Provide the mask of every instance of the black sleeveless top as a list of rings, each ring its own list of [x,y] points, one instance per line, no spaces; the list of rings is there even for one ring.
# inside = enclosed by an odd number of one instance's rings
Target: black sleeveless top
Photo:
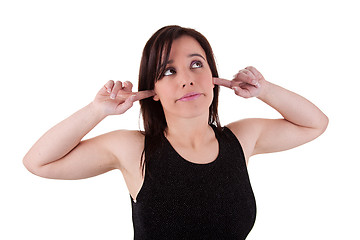
[[[245,239],[254,225],[256,214],[256,205],[248,174],[244,154],[241,146],[235,135],[226,126],[216,137],[219,143],[219,155],[214,161],[207,164],[198,164],[190,162],[180,156],[166,139],[161,147],[150,159],[145,171],[145,176],[143,185],[137,196],[136,202],[132,200],[132,214],[134,230],[134,239],[154,239],[158,240],[165,239],[224,239],[228,240],[235,239]]]

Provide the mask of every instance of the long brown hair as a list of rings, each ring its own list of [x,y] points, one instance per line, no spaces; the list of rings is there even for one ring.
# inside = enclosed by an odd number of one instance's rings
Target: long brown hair
[[[212,77],[218,77],[217,69],[212,49],[208,41],[202,34],[191,28],[185,28],[175,25],[163,27],[153,34],[146,44],[143,51],[140,67],[138,89],[139,91],[148,90],[153,90],[156,81],[158,81],[164,74],[169,57],[172,44],[172,42],[182,36],[186,35],[192,37],[197,40],[205,52],[207,61],[212,73]],[[151,98],[140,100],[141,112],[144,125],[145,145],[140,164],[143,170],[148,163],[151,156],[164,139],[164,132],[167,126],[167,124],[162,106],[160,101],[156,101]],[[218,115],[218,104],[219,86],[215,85],[213,92],[213,101],[209,108],[209,114],[208,123],[216,126],[216,131],[220,131],[221,127]]]

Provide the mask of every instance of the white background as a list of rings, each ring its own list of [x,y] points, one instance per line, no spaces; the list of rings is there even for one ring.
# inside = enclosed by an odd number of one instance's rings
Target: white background
[[[0,239],[133,239],[130,199],[120,171],[113,171],[90,179],[71,181],[42,179],[28,172],[22,164],[22,158],[35,141],[48,129],[77,110],[89,103],[107,80],[131,80],[136,90],[141,52],[148,38],[160,27],[171,24],[194,28],[204,34],[212,44],[221,77],[230,78],[239,70],[249,65],[256,66],[267,80],[303,95],[325,112],[330,120],[327,131],[315,141],[289,151],[252,157],[249,166],[249,173],[257,201],[257,220],[247,240],[274,239],[360,239],[359,224],[359,120],[358,70],[360,61],[359,8],[356,1],[265,1],[109,1],[78,1],[74,0],[52,1],[25,1],[7,0],[0,3],[0,48],[1,110],[0,192]],[[257,99],[242,99],[222,87],[219,106],[222,125],[241,118],[254,117],[276,118],[280,115]],[[125,115],[110,117],[101,122],[87,137],[118,129],[139,129],[139,107],[136,103]]]

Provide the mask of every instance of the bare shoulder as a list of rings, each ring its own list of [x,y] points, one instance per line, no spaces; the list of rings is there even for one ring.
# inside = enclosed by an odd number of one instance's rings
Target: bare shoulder
[[[144,146],[144,141],[145,137],[140,131],[132,130],[118,130],[104,134],[103,142],[108,146],[110,152],[112,152],[119,161],[118,168],[122,171],[129,168],[133,168],[134,165],[139,166],[139,164]]]
[[[138,143],[142,142],[144,140],[144,136],[140,131],[136,130],[117,130],[115,131],[114,131],[104,134],[108,140],[119,142],[124,143],[122,144]]]
[[[257,140],[261,130],[259,129],[259,125],[262,120],[261,119],[253,118],[246,118],[248,119],[243,119],[226,125],[234,134],[237,138],[242,146],[247,162],[249,159],[253,154],[256,143]]]

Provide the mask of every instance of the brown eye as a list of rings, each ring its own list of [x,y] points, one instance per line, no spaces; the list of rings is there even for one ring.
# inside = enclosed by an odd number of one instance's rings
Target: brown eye
[[[201,68],[203,66],[201,62],[199,61],[193,61],[191,64],[191,68]]]
[[[171,68],[170,68],[166,70],[165,69],[164,76],[168,76],[172,75],[176,73],[175,69]]]

